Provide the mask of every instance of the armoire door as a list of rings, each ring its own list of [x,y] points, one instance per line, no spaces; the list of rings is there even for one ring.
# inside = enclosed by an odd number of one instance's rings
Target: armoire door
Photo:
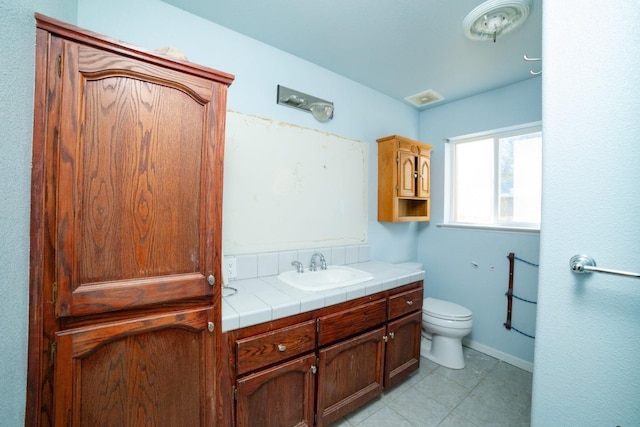
[[[61,105],[60,140],[57,155],[57,174],[55,183],[57,232],[57,288],[56,315],[60,317],[92,314],[182,300],[210,297],[219,274],[221,221],[222,161],[223,139],[214,133],[219,98],[222,92],[213,81],[67,40],[60,42],[53,41],[51,59],[58,65],[61,82]]]
[[[213,331],[213,308],[188,310],[116,321],[94,326],[86,326],[57,333],[57,347],[55,363],[55,425],[74,426],[205,426],[215,425],[215,335]]]

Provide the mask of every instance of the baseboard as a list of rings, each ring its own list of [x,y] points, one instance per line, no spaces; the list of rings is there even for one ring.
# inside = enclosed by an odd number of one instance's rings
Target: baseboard
[[[463,339],[463,345],[477,351],[496,358],[504,362],[512,365],[532,373],[533,372],[534,364],[506,353],[500,351],[482,344],[468,340]]]

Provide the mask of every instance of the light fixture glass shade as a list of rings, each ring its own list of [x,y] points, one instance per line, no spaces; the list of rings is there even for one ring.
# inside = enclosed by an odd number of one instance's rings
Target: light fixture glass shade
[[[331,118],[333,114],[333,103],[318,102],[314,102],[308,107],[315,119],[321,122],[325,122]]]
[[[489,0],[472,10],[465,18],[463,22],[463,29],[466,37],[472,40],[492,40],[495,42],[496,38],[508,33],[512,31],[524,22],[529,15],[533,5],[532,0]]]

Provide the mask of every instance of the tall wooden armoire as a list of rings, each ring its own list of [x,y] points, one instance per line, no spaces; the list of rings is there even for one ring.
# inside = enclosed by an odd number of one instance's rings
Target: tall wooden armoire
[[[37,38],[32,187],[30,282],[30,325],[26,424],[37,426],[216,426],[218,416],[221,327],[221,237],[223,160],[227,89],[233,80],[231,75],[141,49],[36,14]]]

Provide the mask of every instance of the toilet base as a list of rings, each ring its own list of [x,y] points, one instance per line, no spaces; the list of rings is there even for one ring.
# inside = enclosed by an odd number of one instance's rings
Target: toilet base
[[[434,362],[442,366],[452,369],[463,369],[465,366],[465,362],[463,353],[461,340],[453,338],[436,335],[432,335],[431,345],[428,351],[423,352],[426,348],[421,348],[421,355]]]

